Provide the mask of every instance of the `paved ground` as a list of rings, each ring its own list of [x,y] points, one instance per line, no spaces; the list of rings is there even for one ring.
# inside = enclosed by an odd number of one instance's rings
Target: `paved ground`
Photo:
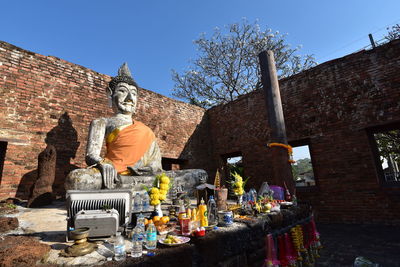
[[[67,214],[65,207],[65,202],[59,201],[53,201],[55,202],[51,205],[33,209],[29,208],[19,207],[21,213],[18,217],[19,222],[25,233],[34,233],[41,237],[42,242],[51,245],[61,242],[65,242],[66,238],[67,220],[66,222]]]
[[[354,260],[357,256],[362,256],[385,267],[393,267],[400,266],[400,227],[373,225],[321,224],[317,224],[317,228],[321,235],[322,244],[324,247],[321,251],[321,258],[318,259],[316,266],[353,266]]]

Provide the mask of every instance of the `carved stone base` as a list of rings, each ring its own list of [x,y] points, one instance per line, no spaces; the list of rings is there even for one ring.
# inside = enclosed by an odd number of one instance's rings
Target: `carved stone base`
[[[71,172],[68,176],[65,185],[66,190],[94,190],[103,189],[101,174],[95,169],[78,169]],[[174,187],[179,189],[188,193],[189,196],[194,196],[195,186],[206,181],[208,176],[205,170],[199,169],[187,169],[185,170],[165,171],[164,173],[171,178]],[[151,188],[154,182],[155,176],[119,176],[120,183],[115,184],[115,188],[131,189],[135,192],[145,190],[144,186]]]
[[[200,183],[207,180],[208,175],[205,170],[199,169],[189,169],[185,170],[166,171],[164,172],[167,176],[171,178],[174,187],[179,188],[183,191],[187,192],[189,196],[194,196],[195,187]],[[121,176],[121,184],[116,186],[119,188],[128,188],[134,191],[143,191],[144,189],[143,185],[147,186],[148,188],[152,187],[155,177],[153,176]]]

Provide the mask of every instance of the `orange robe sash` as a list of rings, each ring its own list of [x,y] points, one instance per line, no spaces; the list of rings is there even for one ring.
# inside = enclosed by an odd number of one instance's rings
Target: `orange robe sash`
[[[151,129],[142,123],[135,120],[133,124],[126,127],[121,130],[117,129],[112,132],[106,137],[107,152],[105,157],[110,160],[113,164],[117,172],[121,173],[127,170],[127,166],[134,166],[136,162],[138,162],[148,150],[155,139],[155,136]]]

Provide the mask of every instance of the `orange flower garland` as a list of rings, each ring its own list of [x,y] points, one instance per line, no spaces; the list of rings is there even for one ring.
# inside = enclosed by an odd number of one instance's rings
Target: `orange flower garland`
[[[270,143],[269,142],[268,147],[280,147],[285,148],[288,152],[289,158],[291,158],[287,161],[292,164],[296,162],[296,161],[292,159],[293,151],[293,150],[292,146],[286,144],[280,143]]]

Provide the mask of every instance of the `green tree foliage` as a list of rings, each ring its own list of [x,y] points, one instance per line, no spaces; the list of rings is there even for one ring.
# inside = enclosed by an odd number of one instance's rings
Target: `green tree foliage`
[[[390,157],[395,161],[399,163],[400,165],[400,130],[390,130],[392,131],[388,131],[380,133],[376,133],[374,136],[381,156],[386,159],[389,160]]]
[[[173,95],[179,98],[185,99],[189,102],[207,108],[222,103],[226,103],[235,99],[239,96],[261,88],[261,77],[258,60],[258,54],[265,50],[273,50],[275,58],[278,74],[280,78],[289,76],[316,65],[313,55],[308,55],[302,56],[298,54],[300,47],[293,48],[285,41],[286,35],[278,32],[273,32],[269,29],[261,30],[260,26],[256,22],[251,24],[245,19],[240,23],[236,23],[225,26],[225,33],[217,27],[209,39],[204,33],[194,42],[199,53],[197,59],[191,60],[188,68],[181,74],[172,69],[172,78],[175,83]]]
[[[400,24],[397,24],[391,27],[392,28],[387,28],[388,32],[385,38],[387,41],[391,41],[396,39],[400,39]]]
[[[295,180],[300,176],[305,173],[308,173],[313,172],[311,160],[312,159],[306,158],[302,159],[300,159],[296,161],[296,163],[292,165],[292,170],[293,176]]]

